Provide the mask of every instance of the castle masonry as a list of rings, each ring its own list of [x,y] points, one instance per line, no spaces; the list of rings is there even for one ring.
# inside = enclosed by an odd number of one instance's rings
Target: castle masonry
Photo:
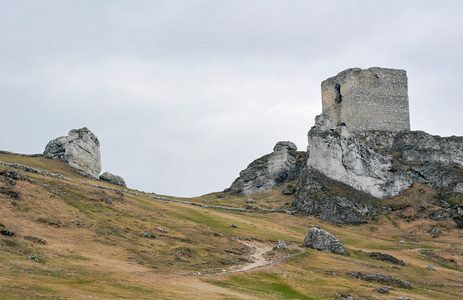
[[[352,68],[341,72],[337,75],[324,80],[321,85],[323,113],[329,115],[337,126],[345,125],[350,132],[359,132],[371,130],[397,132],[410,130],[409,104],[408,97],[407,76],[405,70],[373,67],[368,69]]]

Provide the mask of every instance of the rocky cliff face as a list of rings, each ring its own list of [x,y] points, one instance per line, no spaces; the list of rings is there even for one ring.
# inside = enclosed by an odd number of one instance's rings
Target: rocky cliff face
[[[285,142],[278,142],[275,146],[272,153],[264,156],[254,161],[244,170],[240,172],[240,176],[234,181],[230,188],[232,190],[238,192],[243,195],[249,195],[271,189],[296,178],[304,163],[304,154],[299,153],[295,144],[287,141]]]
[[[326,115],[319,115],[316,119],[315,126],[308,132],[308,149],[309,155],[307,165],[312,168],[316,169],[327,177],[341,182],[356,189],[364,192],[374,197],[383,199],[392,197],[396,195],[410,187],[412,183],[412,179],[401,165],[394,162],[390,153],[372,147],[358,139],[355,134],[351,134],[345,126],[335,126],[330,117]]]
[[[85,127],[84,128],[71,130],[68,135],[54,139],[47,144],[44,152],[44,156],[50,158],[65,161],[69,163],[69,165],[94,177],[97,179],[101,171],[100,144],[96,136]]]
[[[442,138],[419,131],[408,131],[396,133],[375,131],[350,134],[345,126],[335,126],[327,115],[319,115],[308,135],[308,156],[307,163],[300,173],[294,205],[297,209],[314,214],[321,219],[338,223],[364,223],[368,216],[377,215],[377,200],[393,197],[408,189],[414,180],[437,189],[444,200],[446,193],[461,192],[463,184],[463,137]]]

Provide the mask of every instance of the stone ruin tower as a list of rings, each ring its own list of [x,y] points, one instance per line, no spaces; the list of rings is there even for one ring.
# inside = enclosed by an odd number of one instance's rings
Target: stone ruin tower
[[[345,125],[350,132],[359,132],[372,130],[397,132],[410,130],[409,104],[408,97],[407,76],[405,70],[373,67],[368,69],[352,68],[341,72],[337,75],[324,80],[321,85],[322,97],[322,105],[323,113],[329,115],[337,126]]]

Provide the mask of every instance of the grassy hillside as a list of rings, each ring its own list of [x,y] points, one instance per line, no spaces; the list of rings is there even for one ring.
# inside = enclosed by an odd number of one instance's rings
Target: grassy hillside
[[[450,218],[439,221],[429,220],[428,215],[437,208],[436,191],[417,184],[400,196],[382,202],[395,210],[380,215],[366,225],[350,226],[333,225],[304,214],[289,215],[281,213],[243,212],[215,209],[145,197],[155,195],[128,190],[99,181],[93,181],[79,175],[65,163],[44,158],[0,154],[0,161],[20,164],[64,175],[69,181],[16,170],[25,180],[12,181],[6,176],[0,176],[0,229],[13,231],[14,235],[0,235],[0,299],[279,299],[338,299],[342,297],[393,299],[404,296],[413,299],[461,299],[463,295],[463,233]],[[293,198],[282,195],[281,190],[275,190],[245,198],[232,193],[218,193],[190,199],[166,198],[208,205],[216,205],[240,208],[252,206],[289,209]],[[307,228],[318,225],[341,240],[349,252],[348,257],[301,248]],[[409,281],[413,289],[394,287],[389,294],[381,294],[374,289],[386,284],[358,279],[348,274],[353,272],[380,273]],[[389,254],[404,261],[407,265],[401,266],[371,258],[367,253],[376,251]],[[288,244],[288,250],[271,250],[280,238]],[[436,238],[429,232],[436,225],[443,231]],[[9,166],[0,165],[0,170],[13,170]],[[113,188],[105,189],[88,185],[92,184]],[[433,265],[436,271],[427,270],[427,265]],[[248,203],[251,197],[256,203]]]

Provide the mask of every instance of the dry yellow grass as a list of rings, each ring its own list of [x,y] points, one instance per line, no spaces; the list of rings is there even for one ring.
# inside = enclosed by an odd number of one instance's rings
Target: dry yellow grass
[[[435,190],[416,184],[399,197],[384,201],[384,205],[406,208],[380,215],[368,224],[357,226],[339,226],[320,221],[311,216],[255,212],[251,213],[217,210],[171,202],[167,202],[83,185],[78,181],[104,185],[79,176],[64,163],[40,158],[27,158],[10,155],[1,155],[0,160],[28,165],[61,174],[78,182],[71,182],[20,171],[21,174],[36,181],[18,181],[13,187],[0,180],[0,187],[8,187],[20,194],[18,200],[0,193],[0,222],[15,233],[14,237],[0,235],[0,298],[11,299],[33,298],[78,299],[88,298],[95,299],[333,299],[348,295],[369,299],[376,295],[382,299],[395,299],[400,296],[416,299],[461,299],[463,295],[463,243],[460,231],[451,220],[433,221],[426,216],[438,207],[434,203]],[[227,273],[237,266],[249,264],[255,244],[271,248],[280,238],[298,249],[308,228],[319,225],[345,243],[349,253],[347,257],[311,250],[268,268],[234,273]],[[373,290],[382,284],[362,281],[346,275],[351,272],[374,272],[388,274],[410,282],[414,289],[395,288],[387,295],[379,294]],[[253,196],[258,205],[270,207],[288,207],[293,198],[281,195],[280,189]],[[244,207],[247,198],[227,193],[225,198],[217,198],[215,193],[188,200],[193,202]],[[364,253],[374,251],[387,253],[405,261],[407,266],[397,266],[370,258]],[[295,252],[278,250],[263,255],[269,260],[275,260]],[[439,226],[443,232],[438,238],[428,233],[433,226]],[[46,245],[31,242],[26,236],[33,236],[46,240]],[[144,232],[154,234],[155,238],[141,237]],[[431,263],[437,271],[425,269]],[[425,206],[427,211],[420,213],[419,206]],[[28,257],[37,257],[43,262],[38,262]],[[0,165],[0,170],[10,168]]]

